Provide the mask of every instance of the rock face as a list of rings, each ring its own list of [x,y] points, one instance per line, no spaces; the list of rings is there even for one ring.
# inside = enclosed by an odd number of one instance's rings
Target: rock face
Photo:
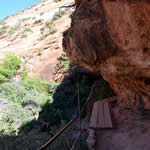
[[[75,64],[80,65],[90,70],[95,71],[102,75],[104,79],[108,81],[117,94],[124,98],[118,101],[121,105],[127,108],[133,108],[133,110],[139,110],[144,103],[144,109],[150,109],[150,1],[148,0],[82,0],[77,7],[72,19],[72,23],[71,28],[64,33],[63,46],[64,50],[70,58],[71,62]]]
[[[18,56],[22,58],[22,63],[20,71],[25,67],[29,72],[29,76],[34,77],[39,77],[44,80],[48,81],[53,79],[54,67],[58,62],[57,58],[59,58],[62,54],[62,33],[70,27],[70,19],[69,15],[74,9],[61,8],[59,7],[70,5],[73,3],[73,0],[65,0],[57,2],[53,0],[44,0],[34,5],[19,12],[0,21],[0,64],[4,60],[6,53],[14,53]]]

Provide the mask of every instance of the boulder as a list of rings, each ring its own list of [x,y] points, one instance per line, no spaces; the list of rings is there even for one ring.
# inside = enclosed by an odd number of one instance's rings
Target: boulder
[[[77,5],[76,9],[73,15],[70,29],[64,32],[63,45],[64,50],[72,63],[82,66],[92,71],[95,71],[103,76],[104,79],[108,81],[111,87],[113,88],[117,95],[121,96],[123,98],[118,100],[120,105],[126,108],[131,108],[136,111],[144,104],[144,109],[150,109],[150,1],[148,0],[82,0],[79,5]]]

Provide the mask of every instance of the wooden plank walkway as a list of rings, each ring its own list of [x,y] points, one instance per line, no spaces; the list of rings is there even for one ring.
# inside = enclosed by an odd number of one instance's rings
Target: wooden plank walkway
[[[113,126],[111,116],[110,110],[109,103],[108,101],[98,101],[94,103],[92,115],[91,116],[91,120],[89,126],[91,128],[97,129],[100,128],[98,129],[103,128],[113,128]]]
[[[96,133],[95,133],[97,129],[112,128],[113,128],[113,125],[111,115],[109,103],[109,101],[105,100],[103,101],[98,101],[94,103],[93,108],[93,109],[90,121],[89,128],[89,135],[87,140],[90,150],[96,150],[96,146],[97,140]],[[100,142],[99,140],[98,142]]]

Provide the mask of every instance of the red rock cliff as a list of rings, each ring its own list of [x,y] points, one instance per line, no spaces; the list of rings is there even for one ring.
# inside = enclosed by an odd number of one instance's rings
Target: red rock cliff
[[[104,79],[108,81],[117,94],[122,96],[125,99],[118,102],[124,106],[130,108],[137,109],[139,105],[138,97],[140,95],[145,104],[145,109],[150,109],[150,0],[82,0],[76,9],[72,19],[72,23],[71,28],[64,33],[63,46],[65,51],[69,57],[72,63],[82,66],[90,70],[96,71],[102,75]]]

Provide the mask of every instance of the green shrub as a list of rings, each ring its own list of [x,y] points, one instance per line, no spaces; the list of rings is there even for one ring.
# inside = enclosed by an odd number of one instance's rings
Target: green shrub
[[[61,72],[62,70],[62,73],[66,73],[69,69],[71,66],[70,61],[69,61],[67,56],[64,52],[59,58],[62,68]]]
[[[10,70],[15,70],[19,69],[19,65],[21,64],[21,59],[18,57],[12,54],[8,54],[4,60],[1,65],[3,66],[1,67],[3,67]]]
[[[3,114],[2,115],[7,117],[7,119],[4,118],[0,119],[0,133],[6,135],[11,134],[15,131],[16,134],[19,126],[25,124],[23,123],[29,122],[35,118],[40,110],[41,110],[42,106],[48,102],[51,103],[52,101],[51,97],[48,94],[48,87],[49,86],[45,85],[45,82],[40,80],[41,79],[34,79],[28,78],[23,81],[19,81],[15,80],[10,83],[4,83],[0,85],[0,98],[1,106]],[[12,129],[9,128],[11,127]]]
[[[25,28],[24,31],[25,32],[34,32],[29,28]]]
[[[0,83],[2,83],[8,81],[8,77],[7,79],[4,75],[0,74]]]
[[[20,37],[22,38],[26,38],[27,36],[28,35],[24,34]]]
[[[13,124],[13,120],[6,115],[3,115],[0,122],[0,134],[7,135],[11,135],[11,134],[16,132],[15,129],[14,125]]]
[[[28,76],[28,71],[25,66],[22,70],[21,75],[22,80],[25,80]]]
[[[9,100],[11,102],[23,105],[27,105],[28,104],[32,105],[36,107],[39,107],[41,104],[46,103],[47,99],[48,101],[48,96],[47,91],[42,91],[42,89],[39,93],[39,88],[35,88],[35,85],[30,88],[26,88],[26,85],[24,87],[24,82],[26,82],[27,81],[21,82],[20,80],[20,83],[16,83],[18,82],[11,84],[13,83],[5,83],[1,84],[0,89],[0,96],[1,98],[5,98]],[[29,84],[28,81],[26,84]],[[41,83],[37,84],[40,85],[40,84]]]
[[[40,41],[44,40],[44,36],[40,36],[38,39],[38,41]]]
[[[7,30],[2,28],[1,27],[0,32],[1,35],[7,33]]]
[[[41,12],[40,15],[41,16],[45,13],[43,12]]]
[[[52,20],[52,22],[55,21],[63,16],[66,12],[65,10],[61,10],[57,12],[56,12],[53,17]]]
[[[5,25],[5,24],[4,20],[0,20],[0,25]]]
[[[1,29],[5,30],[9,28],[9,26],[3,25]]]
[[[30,90],[36,89],[37,91],[41,93],[42,92],[46,92],[47,94],[48,90],[48,85],[49,85],[46,81],[42,81],[41,79],[37,77],[38,78],[27,78],[26,80],[22,81],[23,85],[25,89]]]
[[[51,28],[53,24],[53,23],[54,22],[50,21],[46,23],[46,27],[50,29],[51,29]],[[41,28],[41,31],[43,31],[43,28]]]
[[[23,22],[27,21],[31,19],[31,17],[27,17],[29,18],[23,18],[22,20]]]
[[[8,33],[10,34],[14,34],[18,29],[18,26],[13,26],[15,27],[11,27]]]
[[[0,65],[0,74],[6,77],[6,78],[10,78],[16,74],[16,70],[10,70],[6,68],[2,65]]]
[[[2,83],[6,81],[15,75],[18,69],[19,69],[19,65],[21,64],[21,59],[18,57],[14,55],[10,54],[8,55],[7,55],[3,62],[0,64],[0,83]]]

